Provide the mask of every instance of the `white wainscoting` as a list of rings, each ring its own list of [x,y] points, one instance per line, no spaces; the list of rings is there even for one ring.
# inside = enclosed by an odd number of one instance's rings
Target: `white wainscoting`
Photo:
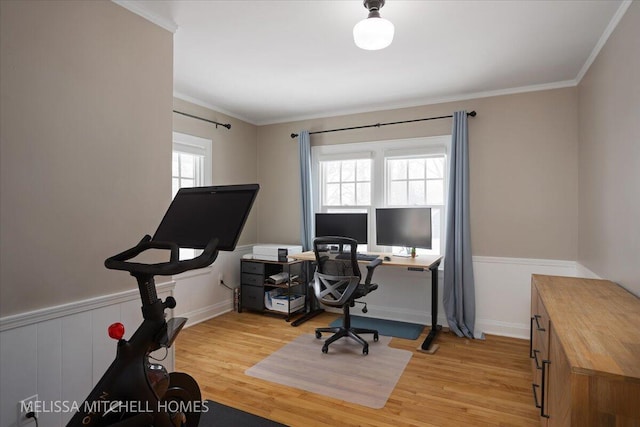
[[[573,261],[493,257],[473,257],[476,297],[476,321],[474,336],[481,338],[484,333],[528,339],[529,334],[531,274],[544,274],[566,276],[577,276],[577,264]],[[382,266],[376,269],[373,281],[379,285],[379,289],[367,296],[368,314],[361,314],[359,305],[355,307],[352,314],[429,325],[431,324],[431,276],[429,272],[418,272]],[[442,304],[443,270],[439,271],[438,309],[438,323],[447,327],[446,317]]]
[[[529,339],[530,318],[531,274],[540,274],[566,276],[577,276],[576,261],[490,257],[473,257],[474,274],[476,293],[476,325],[474,334],[477,338],[483,333]]]
[[[133,290],[6,317],[0,319],[0,427],[16,427],[18,406],[19,401],[36,394],[41,402],[62,401],[83,401],[115,357],[116,343],[107,336],[107,326],[118,321],[124,324],[126,329],[125,338],[130,337],[142,320],[139,295],[134,279],[130,278]],[[237,247],[234,252],[220,252],[216,261],[208,268],[188,272],[175,276],[172,281],[158,285],[158,296],[163,299],[172,294],[178,303],[171,316],[189,318],[187,326],[209,319],[233,309],[233,291],[219,284],[220,277],[231,288],[240,286],[240,258],[253,250],[251,245]],[[63,413],[44,413],[39,417],[41,426],[65,426],[72,414]],[[174,351],[172,347],[161,363],[171,372],[174,368]],[[165,357],[166,350],[162,349],[154,354],[158,358]]]
[[[218,257],[212,265],[205,269],[187,272],[173,277],[176,282],[175,293],[177,304],[173,315],[188,318],[187,327],[233,310],[233,290],[229,288],[240,287],[240,261],[243,255],[251,253],[253,246],[249,245],[237,246],[234,252],[219,252]],[[221,277],[228,288],[218,282]]]
[[[116,342],[108,337],[107,329],[110,324],[121,321],[125,326],[125,338],[129,338],[142,321],[140,296],[137,287],[132,290],[6,317],[0,319],[0,427],[17,427],[18,401],[37,394],[39,402],[57,402],[61,401],[82,402],[114,359],[116,351]],[[39,426],[65,426],[73,414],[50,411],[39,415]],[[174,351],[159,349],[153,356],[165,359],[161,362],[170,372],[174,366]],[[175,282],[171,281],[157,285],[158,296],[163,300],[173,293]]]
[[[83,400],[115,356],[115,343],[107,336],[106,327],[117,320],[126,325],[128,337],[141,321],[140,304],[137,288],[126,292],[7,317],[0,319],[0,427],[16,427],[18,401],[38,393],[39,401]],[[473,257],[476,292],[476,327],[474,334],[479,338],[485,333],[529,339],[530,288],[531,274],[595,277],[590,271],[573,261],[487,257]],[[160,298],[172,295],[178,300],[172,316],[189,318],[188,326],[233,310],[233,291],[219,284],[220,275],[229,288],[239,287],[240,281],[240,258],[251,251],[253,246],[238,246],[235,252],[221,252],[212,267],[173,277],[174,281],[157,285]],[[429,272],[417,272],[382,266],[375,271],[374,280],[381,287],[367,297],[369,316],[425,324],[431,324],[431,277]],[[72,414],[47,413],[40,416],[42,426],[64,426]],[[174,368],[173,350],[162,363],[170,370]],[[441,302],[439,302],[439,324],[447,325]],[[439,272],[439,301],[442,296],[442,271]]]

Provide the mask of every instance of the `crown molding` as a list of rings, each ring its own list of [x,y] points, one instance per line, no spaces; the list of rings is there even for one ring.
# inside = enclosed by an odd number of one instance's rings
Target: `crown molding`
[[[574,87],[579,83],[575,80],[562,81],[542,84],[497,90],[476,92],[445,97],[433,98],[423,98],[406,102],[392,103],[380,105],[376,107],[368,107],[340,110],[310,115],[285,117],[269,121],[253,123],[259,126],[292,122],[356,114],[416,107],[469,100],[498,96],[502,96],[523,93],[557,89],[570,87]]]
[[[161,17],[150,13],[146,11],[138,5],[135,1],[131,0],[111,0],[112,2],[121,6],[136,14],[161,27],[173,33],[177,31],[179,27],[174,21],[167,19]]]
[[[469,93],[446,97],[432,98],[423,98],[406,102],[383,104],[376,107],[369,106],[360,108],[337,110],[308,115],[296,116],[287,116],[271,120],[263,121],[255,121],[218,107],[200,99],[174,91],[174,97],[235,118],[256,126],[262,126],[325,118],[348,115],[416,107],[469,100],[531,92],[558,89],[577,86],[579,80],[573,79],[563,81],[505,89]]]
[[[207,102],[202,100],[185,94],[174,90],[173,94],[174,98],[197,105],[201,107],[207,108],[216,112],[221,113],[234,118],[245,122],[254,125],[260,125],[253,121],[220,107],[211,104]]]
[[[604,46],[608,39],[615,29],[631,4],[633,0],[624,0],[614,15],[583,66],[575,79],[579,84],[582,79],[598,55],[600,51]]]

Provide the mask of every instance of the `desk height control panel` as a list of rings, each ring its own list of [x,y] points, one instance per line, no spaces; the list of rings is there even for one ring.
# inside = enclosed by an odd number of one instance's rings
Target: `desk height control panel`
[[[294,260],[285,262],[271,261],[255,259],[241,259],[241,283],[239,312],[246,309],[266,313],[283,315],[288,322],[292,314],[301,312],[305,309],[306,291],[302,278],[303,261]]]

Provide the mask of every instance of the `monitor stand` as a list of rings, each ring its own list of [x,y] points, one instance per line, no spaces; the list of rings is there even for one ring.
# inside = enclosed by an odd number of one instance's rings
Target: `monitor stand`
[[[412,257],[411,252],[411,248],[404,248],[399,251],[400,252],[395,252],[391,254],[396,257],[410,258]],[[415,257],[419,256],[416,253]]]

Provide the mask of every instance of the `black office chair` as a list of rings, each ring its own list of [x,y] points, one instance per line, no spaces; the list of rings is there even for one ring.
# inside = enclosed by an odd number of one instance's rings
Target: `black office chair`
[[[382,263],[382,259],[378,258],[372,261],[366,266],[368,271],[365,281],[361,284],[361,275],[357,259],[357,242],[349,237],[317,237],[313,242],[317,266],[314,283],[314,289],[316,297],[322,304],[333,307],[339,307],[343,309],[343,325],[339,327],[316,328],[316,338],[321,338],[323,332],[330,332],[334,334],[326,340],[322,348],[322,353],[327,353],[330,344],[340,338],[345,337],[350,337],[360,343],[363,347],[363,355],[368,354],[368,343],[357,334],[372,333],[374,341],[378,341],[378,330],[351,327],[350,308],[356,304],[355,300],[364,296],[378,288],[377,284],[370,282],[375,268]],[[344,252],[345,246],[349,246],[349,252]],[[363,311],[366,313],[366,302]]]

